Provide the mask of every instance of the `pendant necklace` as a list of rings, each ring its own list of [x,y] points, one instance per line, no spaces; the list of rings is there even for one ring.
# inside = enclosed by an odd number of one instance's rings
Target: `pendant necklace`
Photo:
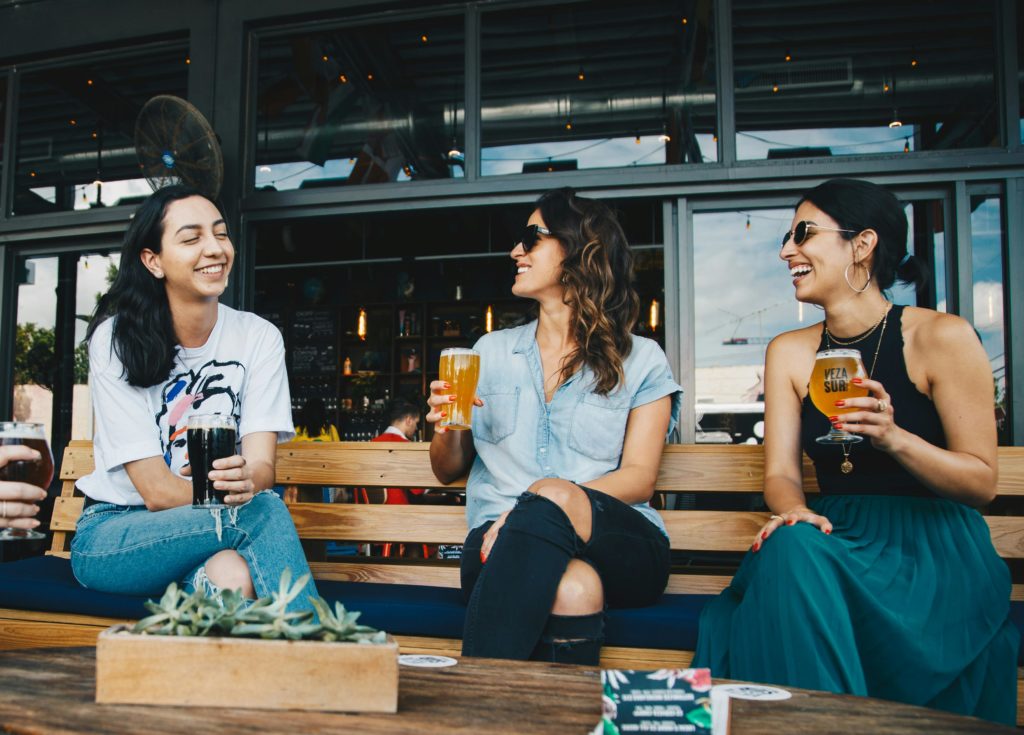
[[[875,325],[859,338],[843,342],[837,339],[828,332],[827,322],[824,328],[827,349],[831,349],[833,342],[838,345],[847,346],[859,343],[866,339],[880,327],[879,336],[868,377],[872,378],[877,365],[877,361],[886,327],[888,314],[893,304],[889,303],[881,319]],[[850,474],[855,467],[849,457],[853,445],[848,442],[842,442],[841,447],[843,454],[843,460],[839,467],[843,474]]]

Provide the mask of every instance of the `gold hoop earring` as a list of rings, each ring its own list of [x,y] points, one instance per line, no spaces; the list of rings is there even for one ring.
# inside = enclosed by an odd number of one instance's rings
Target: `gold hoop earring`
[[[859,265],[857,262],[851,262],[844,271],[844,278],[849,288],[857,294],[864,293],[868,288],[873,277],[869,274],[867,281],[861,289],[857,289],[852,283],[849,275],[849,271],[851,267]]]

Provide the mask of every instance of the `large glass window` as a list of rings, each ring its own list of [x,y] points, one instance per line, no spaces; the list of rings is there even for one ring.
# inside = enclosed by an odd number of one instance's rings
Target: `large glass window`
[[[8,80],[6,76],[0,74],[0,164],[2,164],[4,157],[4,145],[6,128],[7,98]]]
[[[710,161],[717,161],[714,49],[710,3],[644,0],[628,3],[600,0],[485,13],[482,17],[482,171],[483,175]]]
[[[794,212],[791,208],[696,213],[693,218],[695,302],[694,306],[696,371],[694,405],[699,443],[759,443],[763,438],[764,362],[768,342],[777,334],[822,321],[823,314],[816,306],[796,301],[786,264],[778,258],[782,235],[788,230]],[[933,252],[943,252],[942,201],[927,200],[908,203],[904,208],[910,225],[908,250],[928,260]],[[916,294],[911,286],[896,284],[887,295],[895,303],[907,305],[928,304],[933,283]]]
[[[134,128],[140,109],[150,97],[160,94],[187,95],[188,54],[184,45],[148,49],[136,55],[103,61],[80,63],[27,73],[20,80],[16,153],[17,158],[14,213],[19,215],[108,206],[136,200],[152,191],[144,179],[140,178],[134,144]]]
[[[332,185],[347,185],[463,177],[464,71],[464,16],[458,15],[333,29],[262,39],[259,44],[255,139],[256,189],[280,190]]]
[[[971,221],[974,325],[980,336],[989,358],[995,383],[995,402],[1000,444],[1008,444],[1009,423],[1008,419],[1006,362],[1005,358],[1004,283],[1001,212],[1001,202],[998,197],[972,196],[971,201],[972,212]]]
[[[994,78],[994,0],[965,3],[948,0],[898,0],[864,3],[823,3],[810,6],[801,2],[762,3],[757,0],[735,0],[733,13],[737,154],[740,159],[815,157],[983,147],[998,144],[999,130]]]

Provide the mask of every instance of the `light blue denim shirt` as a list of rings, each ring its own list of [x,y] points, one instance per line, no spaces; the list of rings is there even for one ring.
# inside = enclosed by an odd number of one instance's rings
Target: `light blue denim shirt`
[[[513,506],[518,496],[539,478],[561,478],[584,485],[619,468],[629,411],[633,408],[672,395],[670,431],[678,424],[682,389],[674,380],[666,356],[655,341],[633,335],[633,348],[624,363],[625,382],[606,396],[593,392],[594,373],[585,366],[557,389],[550,403],[545,403],[540,355],[536,339],[537,321],[519,327],[493,332],[481,338],[474,347],[481,353],[481,372],[477,392],[485,406],[473,408],[473,437],[477,454],[467,482],[467,520],[470,529],[494,519]],[[664,532],[664,524],[656,511],[645,502],[633,506]]]

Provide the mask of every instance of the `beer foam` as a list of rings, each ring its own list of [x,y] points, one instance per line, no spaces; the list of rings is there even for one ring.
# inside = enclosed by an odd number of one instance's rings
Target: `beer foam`
[[[45,441],[46,437],[44,429],[41,424],[28,424],[17,422],[0,422],[0,438],[5,439],[32,440],[40,440]]]
[[[224,415],[211,415],[205,416],[191,417],[188,422],[188,429],[212,430],[217,429],[228,429],[235,431],[237,427],[233,417]]]
[[[480,354],[476,350],[469,348],[446,348],[441,353],[442,357],[446,355],[476,355]]]

